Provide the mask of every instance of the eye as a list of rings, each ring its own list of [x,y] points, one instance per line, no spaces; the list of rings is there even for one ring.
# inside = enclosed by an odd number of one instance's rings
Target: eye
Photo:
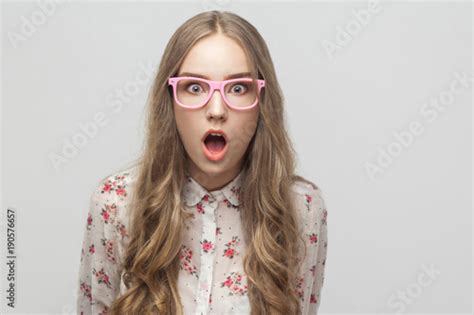
[[[247,91],[247,87],[243,84],[239,83],[234,85],[231,87],[231,92],[234,92],[238,94],[242,94],[246,92]]]
[[[190,83],[187,88],[187,89],[189,92],[197,94],[198,93],[202,93],[203,91],[203,89],[199,83]]]

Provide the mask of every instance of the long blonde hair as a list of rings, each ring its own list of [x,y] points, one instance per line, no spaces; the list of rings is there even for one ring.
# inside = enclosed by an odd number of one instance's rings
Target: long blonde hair
[[[176,75],[186,55],[196,42],[204,37],[220,32],[236,41],[244,50],[252,67],[252,77],[264,79],[266,83],[259,100],[259,122],[244,157],[240,204],[243,232],[248,245],[243,261],[243,267],[248,279],[248,294],[252,314],[300,314],[299,300],[295,290],[295,280],[301,264],[298,241],[304,248],[305,242],[300,234],[295,206],[292,199],[291,185],[297,180],[307,180],[295,174],[295,153],[286,130],[283,111],[283,96],[277,80],[272,60],[263,38],[249,22],[233,13],[225,11],[207,11],[194,16],[179,27],[168,42],[150,93],[146,137],[143,152],[139,159],[135,190],[134,189],[129,232],[130,240],[123,259],[124,282],[128,290],[116,299],[108,311],[113,314],[183,314],[177,283],[179,268],[179,260],[184,222],[186,218],[181,197],[181,190],[184,184],[187,155],[178,133],[173,110],[172,95],[167,83],[168,77]]]

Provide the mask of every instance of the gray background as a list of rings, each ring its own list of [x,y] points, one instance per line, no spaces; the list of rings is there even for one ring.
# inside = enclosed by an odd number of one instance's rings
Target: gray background
[[[368,2],[250,2],[223,1],[158,2],[52,2],[2,3],[2,38],[1,176],[2,208],[2,313],[11,312],[5,306],[6,208],[16,209],[17,249],[17,313],[74,314],[81,244],[90,194],[103,177],[125,166],[135,158],[142,144],[145,102],[154,72],[170,35],[188,18],[206,9],[231,10],[246,18],[258,28],[268,44],[285,97],[289,131],[298,151],[299,173],[320,185],[327,205],[329,241],[326,275],[320,313],[470,313],[472,305],[472,182],[472,112],[472,4],[468,2],[378,2],[378,11],[370,13],[367,24],[359,23],[353,12],[368,11]],[[450,88],[459,82],[455,74],[471,79],[454,92]],[[68,142],[76,143],[76,151],[66,155],[62,152]],[[331,55],[323,46],[328,43],[339,44],[339,49]],[[375,177],[366,170],[367,163],[381,167]],[[395,306],[396,296],[403,292],[409,300]],[[353,33],[343,42],[340,37],[344,29]],[[408,144],[395,135],[410,133]],[[58,164],[53,161],[53,155],[63,155],[64,161]],[[418,133],[412,133],[410,125],[418,123]],[[80,126],[89,126],[89,134]]]

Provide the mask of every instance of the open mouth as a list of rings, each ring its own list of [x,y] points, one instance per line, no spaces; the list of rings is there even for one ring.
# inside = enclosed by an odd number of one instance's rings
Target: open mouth
[[[228,149],[228,142],[225,136],[222,132],[209,132],[202,142],[202,145],[204,153],[207,158],[212,161],[217,161],[223,159]]]
[[[212,153],[217,153],[221,152],[224,148],[226,144],[226,142],[225,138],[221,135],[213,134],[209,134],[205,139],[204,143],[207,149]]]

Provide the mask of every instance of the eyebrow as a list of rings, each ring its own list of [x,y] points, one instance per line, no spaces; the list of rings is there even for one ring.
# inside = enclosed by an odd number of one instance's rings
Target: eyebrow
[[[251,75],[251,73],[249,72],[240,72],[242,73],[237,73],[226,76],[224,79],[225,80],[236,78],[247,77]],[[179,76],[188,76],[197,77],[210,80],[209,79],[209,78],[203,75],[188,72],[184,72],[178,75]]]

